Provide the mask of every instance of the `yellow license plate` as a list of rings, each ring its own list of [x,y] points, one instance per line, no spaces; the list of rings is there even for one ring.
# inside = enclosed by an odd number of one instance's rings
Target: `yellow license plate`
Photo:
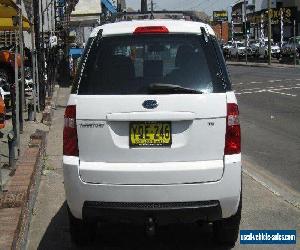
[[[132,147],[170,147],[172,144],[172,137],[171,122],[130,122],[129,129],[129,146]]]

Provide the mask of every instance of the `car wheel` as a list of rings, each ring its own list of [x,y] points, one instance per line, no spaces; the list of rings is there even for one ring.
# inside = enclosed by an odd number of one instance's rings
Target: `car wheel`
[[[72,242],[79,246],[84,246],[88,245],[93,242],[96,236],[97,224],[96,222],[89,222],[79,219],[75,218],[72,214],[69,208],[68,209],[69,225],[71,238]]]
[[[214,239],[219,243],[223,245],[230,246],[234,246],[239,234],[239,229],[241,217],[242,203],[242,199],[241,197],[237,213],[231,217],[220,220],[213,223],[213,227]]]

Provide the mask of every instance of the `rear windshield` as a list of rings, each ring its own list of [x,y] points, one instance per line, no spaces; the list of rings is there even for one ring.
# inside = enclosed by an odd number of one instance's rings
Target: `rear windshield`
[[[224,61],[221,57],[220,49],[216,41],[212,37],[205,41],[204,37],[199,35],[148,35],[146,36],[129,36],[109,37],[103,38],[98,41],[90,42],[89,48],[86,48],[87,60],[78,71],[81,75],[77,77],[79,85],[78,94],[89,95],[136,95],[151,94],[151,86],[155,85],[164,86],[175,86],[199,91],[203,94],[225,92],[230,88],[230,85],[225,67]]]

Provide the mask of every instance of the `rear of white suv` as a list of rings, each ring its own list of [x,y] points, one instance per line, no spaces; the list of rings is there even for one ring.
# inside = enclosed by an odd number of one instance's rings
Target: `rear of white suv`
[[[68,206],[72,239],[78,243],[83,243],[94,235],[97,221],[115,221],[143,223],[151,229],[156,225],[177,222],[193,222],[200,221],[213,222],[215,238],[222,243],[234,244],[237,239],[241,212],[241,159],[239,113],[236,98],[232,92],[223,57],[213,32],[209,26],[195,22],[167,20],[151,20],[114,23],[98,27],[93,32],[84,52],[76,81],[65,112],[64,143],[64,181]]]

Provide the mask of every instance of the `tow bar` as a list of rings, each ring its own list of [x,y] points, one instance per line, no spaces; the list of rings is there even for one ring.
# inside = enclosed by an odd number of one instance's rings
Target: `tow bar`
[[[153,237],[155,234],[155,223],[153,219],[154,218],[148,217],[150,218],[147,218],[145,225],[145,227],[146,233],[148,237]]]

